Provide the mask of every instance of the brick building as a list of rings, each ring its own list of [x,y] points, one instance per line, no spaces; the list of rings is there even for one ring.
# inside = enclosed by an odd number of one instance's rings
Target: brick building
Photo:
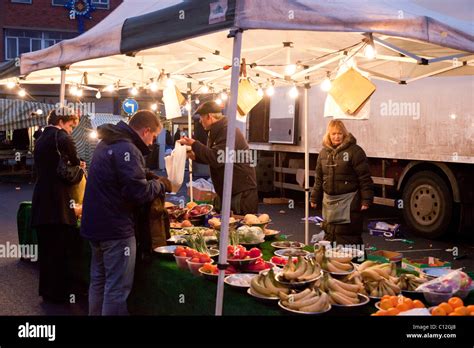
[[[78,17],[71,19],[68,10],[64,6],[69,0],[0,0],[0,62],[14,59],[24,53],[46,48],[62,40],[72,38],[79,35]],[[98,23],[120,4],[123,0],[90,0],[97,10],[91,12],[92,19],[84,19],[84,29],[88,30]],[[58,101],[59,85],[25,85],[31,99],[48,103],[54,103]],[[117,110],[116,102],[110,98],[96,102],[96,108],[98,112],[112,112]],[[0,97],[16,98],[15,94],[4,86],[0,86]],[[94,98],[92,94],[85,95],[84,99]],[[76,5],[82,1],[77,0]]]

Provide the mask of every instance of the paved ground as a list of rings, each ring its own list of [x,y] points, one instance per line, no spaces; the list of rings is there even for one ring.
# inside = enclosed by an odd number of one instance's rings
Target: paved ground
[[[38,268],[36,264],[12,258],[0,258],[0,315],[69,315],[86,314],[86,302],[85,297],[79,297],[76,304],[64,305],[58,305],[44,304],[37,294],[38,284]],[[363,235],[366,247],[374,247],[387,250],[397,250],[414,257],[433,256],[446,260],[453,261],[453,268],[464,267],[470,271],[474,271],[474,242],[460,239],[454,236],[454,231],[443,241],[430,241],[407,234],[406,238],[415,241],[413,246],[400,242],[388,242],[382,237],[372,237],[365,231]],[[16,184],[0,183],[0,244],[11,243],[18,243],[16,220],[16,214],[20,202],[31,200],[34,185],[26,183]],[[289,239],[304,241],[304,224],[301,220],[304,216],[304,207],[302,203],[297,201],[293,210],[283,205],[260,205],[260,212],[267,212],[271,217],[273,221],[271,228],[280,230],[284,234],[290,235]],[[392,219],[396,222],[397,217],[393,210],[381,207],[375,207],[370,211],[369,218]],[[453,254],[444,250],[459,247],[459,255],[467,255],[459,260],[453,260]],[[310,236],[316,231],[316,227],[311,225]],[[310,213],[315,213],[313,209]]]

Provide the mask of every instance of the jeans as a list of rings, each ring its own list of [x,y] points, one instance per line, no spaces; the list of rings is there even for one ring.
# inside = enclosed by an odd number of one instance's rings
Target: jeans
[[[92,252],[89,294],[89,315],[128,315],[127,303],[127,299],[131,291],[133,283],[136,254],[136,243],[135,236],[129,238],[98,242],[90,242]]]

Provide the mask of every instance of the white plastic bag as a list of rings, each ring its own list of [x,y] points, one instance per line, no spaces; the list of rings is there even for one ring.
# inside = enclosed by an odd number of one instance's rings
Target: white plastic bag
[[[170,156],[165,156],[165,164],[168,177],[172,185],[172,192],[175,193],[179,190],[183,182],[184,176],[186,157],[186,146],[176,142],[175,147]]]

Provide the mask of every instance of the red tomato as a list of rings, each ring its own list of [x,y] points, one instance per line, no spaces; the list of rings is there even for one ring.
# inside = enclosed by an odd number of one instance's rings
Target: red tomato
[[[250,257],[251,258],[260,257],[261,255],[261,251],[257,248],[252,248],[248,253]]]
[[[193,257],[190,261],[190,262],[199,263],[200,263],[200,259],[197,257]]]
[[[179,253],[178,252],[177,256],[182,257],[187,257],[187,253],[183,251]]]

